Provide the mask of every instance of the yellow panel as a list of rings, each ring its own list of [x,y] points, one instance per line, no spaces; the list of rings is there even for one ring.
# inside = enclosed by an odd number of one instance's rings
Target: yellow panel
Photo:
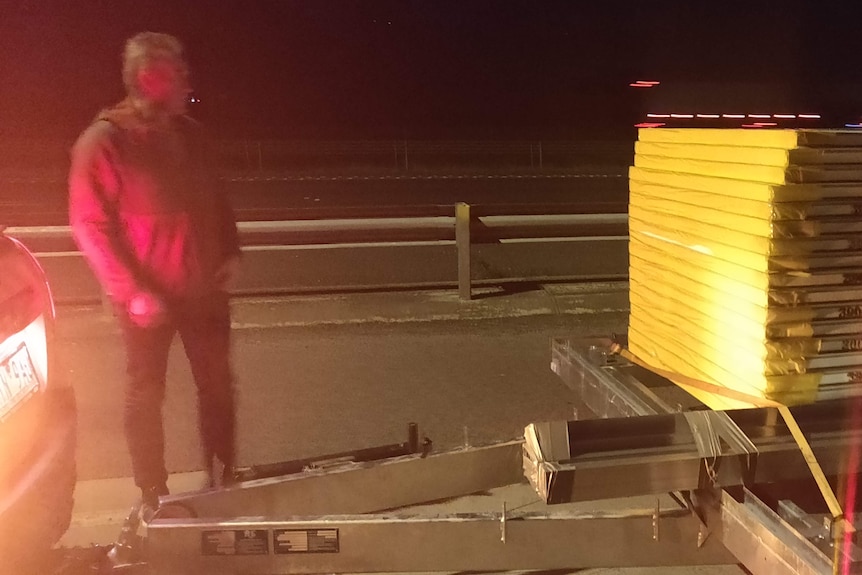
[[[743,233],[757,236],[778,238],[817,237],[821,232],[821,226],[818,221],[808,220],[780,220],[776,221],[725,211],[652,197],[647,197],[634,193],[630,197],[630,207],[635,209],[641,207],[649,210],[654,213],[661,213],[666,218],[684,218],[702,221],[713,226],[736,230]],[[727,202],[729,210],[733,202]]]
[[[716,242],[710,238],[704,238],[697,235],[681,232],[669,226],[647,224],[634,218],[630,218],[630,226],[636,231],[630,232],[630,236],[660,248],[653,242],[649,242],[651,238],[659,239],[663,242],[669,242],[676,246],[683,246],[689,249],[693,249],[700,254],[708,254],[708,257],[732,262],[737,265],[761,272],[777,271],[771,263],[774,260],[764,253],[735,247]],[[808,258],[802,257],[800,258],[788,258],[802,260],[796,268],[798,270],[805,270],[804,260]],[[671,222],[660,222],[664,224]]]
[[[712,331],[690,320],[684,314],[665,314],[658,310],[652,312],[633,301],[631,310],[630,325],[649,325],[651,336],[669,345],[673,344],[678,350],[683,351],[692,358],[713,358],[716,363],[724,363],[738,378],[746,380],[769,376],[793,374],[803,374],[807,372],[807,357],[816,357],[817,351],[810,352],[807,356],[801,353],[788,353],[783,356],[765,357],[765,342],[754,343],[736,338],[730,330],[719,332]]]
[[[688,174],[717,177],[779,185],[787,183],[801,183],[787,178],[787,168],[744,164],[730,164],[697,160],[669,158],[658,156],[650,156],[636,155],[633,162],[636,167],[673,173]]]
[[[734,390],[757,397],[764,397],[764,391],[745,383],[735,381],[732,375],[719,373],[718,379],[710,375],[716,367],[708,362],[698,366],[691,365],[672,352],[659,345],[648,335],[649,331],[638,327],[629,326],[628,335],[628,349],[643,362],[655,368],[679,374],[685,378],[690,378]],[[672,377],[670,379],[709,407],[716,410],[745,408],[755,406],[754,404],[740,401],[712,393],[687,385],[680,378],[676,379]],[[802,393],[805,399],[817,393]],[[793,403],[806,403],[813,400],[803,401]]]
[[[781,167],[797,165],[847,164],[862,163],[862,148],[804,148],[786,149],[762,147],[751,147],[732,145],[710,145],[683,143],[673,143],[638,141],[635,145],[635,154],[702,160]]]
[[[692,377],[692,373],[702,373],[708,375],[712,380],[728,382],[736,380],[750,382],[757,391],[747,390],[751,393],[762,396],[766,388],[766,380],[764,375],[762,362],[752,359],[747,352],[742,358],[734,355],[721,355],[716,353],[698,338],[698,333],[691,334],[677,330],[658,319],[634,307],[629,319],[629,327],[639,332],[648,332],[655,352],[665,358],[665,362],[673,365],[669,355],[682,361],[674,371]]]
[[[730,297],[737,298],[757,306],[765,308],[770,305],[769,294],[761,288],[753,287],[746,282],[739,281],[734,278],[728,278],[712,271],[695,267],[686,264],[685,260],[680,260],[656,250],[650,248],[639,242],[630,242],[630,255],[631,267],[644,269],[652,265],[657,265],[693,282],[690,286],[695,290],[695,295],[700,296],[699,286],[708,286],[712,289],[716,289]]]
[[[829,270],[842,267],[862,273],[862,252],[821,252],[813,253],[804,250],[809,244],[805,241],[799,241],[801,249],[794,250],[795,246],[790,246],[786,253],[780,255],[769,252],[774,242],[762,237],[748,234],[733,234],[709,233],[722,228],[716,226],[687,224],[693,221],[686,218],[674,218],[672,222],[662,218],[654,211],[650,216],[632,205],[629,219],[630,235],[648,233],[656,234],[673,242],[689,246],[697,246],[698,251],[754,269],[762,271],[805,271],[813,273],[825,273]]]
[[[630,242],[630,258],[633,267],[659,265],[675,272],[680,276],[698,282],[694,285],[707,285],[726,293],[731,297],[735,297],[761,307],[784,306],[797,306],[821,303],[844,303],[848,305],[859,300],[858,287],[842,285],[811,288],[801,287],[791,287],[768,289],[752,285],[735,277],[721,274],[694,264],[687,264],[686,259],[674,257],[641,242]],[[643,261],[634,262],[636,258]]]
[[[780,185],[791,183],[862,182],[862,169],[855,165],[817,166],[798,166],[776,167],[765,165],[720,162],[707,160],[674,158],[659,156],[635,155],[634,166],[642,168],[684,174],[690,174]]]
[[[676,217],[673,224],[680,233],[701,235],[727,245],[773,256],[804,256],[814,253],[827,254],[849,250],[858,246],[858,242],[851,238],[828,239],[824,236],[813,238],[800,238],[786,239],[765,237],[715,225],[692,218]],[[646,229],[646,223],[657,222],[663,213],[659,210],[653,210],[634,205],[629,205],[629,217],[633,224]]]
[[[756,340],[778,341],[776,339],[826,337],[850,341],[862,337],[858,328],[862,314],[862,301],[857,300],[813,305],[771,305],[766,308],[759,306],[728,293],[673,272],[655,264],[645,265],[646,261],[635,257],[630,270],[630,296],[634,294],[658,301],[655,306],[660,306],[665,298],[683,305],[698,306],[690,313],[708,322],[730,327],[740,332],[740,336]]]
[[[750,164],[783,168],[791,164],[790,151],[785,149],[758,147],[728,146],[681,143],[672,143],[637,141],[635,145],[635,155],[656,156],[670,158],[704,160],[745,164]]]
[[[715,319],[728,322],[738,326],[743,326],[752,337],[796,337],[811,336],[813,332],[812,322],[816,309],[810,306],[760,306],[709,285],[701,283],[651,263],[637,257],[630,269],[631,282],[664,290],[669,296],[681,300],[693,299],[702,302],[709,302],[708,307],[701,303],[702,312]],[[672,283],[665,282],[666,277],[673,277]]]
[[[762,397],[789,405],[811,402],[815,400],[818,385],[821,377],[818,373],[781,376],[752,376],[738,377],[733,371],[715,363],[710,359],[699,357],[670,342],[661,341],[645,334],[652,334],[652,327],[648,324],[644,325],[636,318],[630,318],[628,344],[632,353],[651,365],[678,373],[684,376],[736,390],[746,394]],[[706,404],[716,409],[727,409],[726,405],[739,403],[722,398],[713,397],[714,394],[707,394]],[[734,357],[715,358],[723,364],[733,364]]]
[[[813,290],[820,286],[835,286],[850,285],[862,271],[858,268],[827,270],[814,272],[800,271],[769,271],[752,267],[757,261],[753,258],[740,262],[719,258],[705,246],[680,244],[656,232],[645,231],[630,233],[630,253],[643,253],[643,249],[651,249],[677,260],[677,266],[670,266],[676,271],[683,271],[686,267],[711,271],[722,276],[747,283],[750,287],[766,291],[772,288],[797,287]]]
[[[743,214],[750,217],[773,220],[801,220],[809,218],[812,211],[821,209],[822,204],[815,202],[798,202],[774,203],[735,197],[728,198],[728,195],[669,187],[635,181],[630,181],[630,203],[638,203],[643,198],[652,198],[681,203],[698,207],[704,207],[717,210]],[[853,205],[842,204],[847,209],[835,210],[835,215],[852,215]]]
[[[713,129],[685,128],[681,129],[663,128],[639,129],[638,140],[646,142],[658,142],[696,144],[777,148],[788,150],[800,147],[850,147],[862,145],[862,132],[848,130],[756,129]]]
[[[698,308],[702,302],[692,301],[689,305],[666,297],[656,296],[656,292],[644,289],[636,290],[632,289],[632,314],[637,314],[643,319],[663,322],[667,326],[671,326],[677,332],[682,331],[686,338],[692,338],[716,351],[721,351],[723,355],[743,356],[749,367],[755,367],[764,373],[771,374],[803,372],[805,358],[820,354],[821,344],[820,338],[781,338],[773,340],[764,337],[762,327],[760,338],[754,337],[728,322],[720,321],[699,312]]]
[[[719,293],[712,294],[706,293],[700,298],[678,287],[679,281],[675,275],[670,282],[659,283],[654,280],[654,276],[636,272],[631,280],[630,301],[646,308],[652,306],[658,312],[683,316],[714,333],[733,332],[738,340],[764,347],[763,352],[758,352],[763,359],[787,357],[800,350],[809,353],[819,351],[820,339],[813,337],[814,327],[810,320],[801,319],[779,323],[774,327],[745,314],[746,305],[735,306],[736,300],[724,297]],[[768,316],[768,310],[760,309],[759,319]],[[646,276],[649,281],[641,281]]]
[[[777,256],[800,256],[808,254],[830,255],[845,252],[862,252],[862,237],[858,234],[824,235],[811,238],[772,238],[751,234],[739,230],[713,225],[690,217],[676,217],[674,223],[681,231],[713,238],[725,244]],[[629,205],[629,217],[645,222],[659,221],[664,212],[644,208],[640,206]]]
[[[629,170],[630,180],[676,188],[720,194],[729,198],[740,198],[764,202],[801,202],[831,199],[862,198],[862,184],[821,183],[817,184],[797,184],[775,185],[766,183],[690,174],[674,173],[631,166]]]

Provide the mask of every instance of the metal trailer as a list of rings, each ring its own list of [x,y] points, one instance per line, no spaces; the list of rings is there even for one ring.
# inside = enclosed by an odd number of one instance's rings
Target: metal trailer
[[[134,509],[109,555],[114,569],[164,574],[213,573],[252,573],[256,574],[531,570],[738,564],[756,575],[859,573],[861,555],[852,526],[853,508],[839,521],[824,509],[806,460],[773,407],[723,412],[709,411],[673,384],[613,354],[611,339],[554,339],[551,367],[598,418],[531,424],[522,439],[434,454],[413,425],[405,443],[312,460],[245,469],[239,482],[232,486],[168,496],[156,513],[142,522]],[[862,424],[848,417],[848,405],[833,401],[792,409],[825,473],[843,484],[855,485],[845,466],[848,452],[858,452]],[[514,485],[524,485],[529,480],[542,510],[525,512],[504,501],[497,510],[439,514],[417,513],[418,504],[443,501]],[[609,499],[637,497],[650,504],[608,511]]]

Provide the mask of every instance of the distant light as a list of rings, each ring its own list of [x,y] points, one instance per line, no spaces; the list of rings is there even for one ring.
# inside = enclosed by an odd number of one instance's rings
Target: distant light
[[[739,114],[727,113],[723,114],[709,113],[686,114],[678,113],[647,113],[646,117],[652,119],[664,119],[668,118],[679,119],[690,119],[694,118],[705,119],[720,119],[718,118],[743,120],[747,118],[756,120],[767,119],[783,120],[792,119],[821,119],[821,114],[764,114],[760,113],[744,114]],[[752,122],[750,126],[758,125],[765,126],[777,125],[773,122]]]
[[[752,124],[742,124],[741,127],[744,128],[762,128],[765,126],[761,123],[754,123]]]
[[[656,86],[661,83],[657,81],[650,81],[638,80],[629,84],[630,87],[643,88],[651,88]]]
[[[762,127],[777,126],[777,123],[773,122],[756,122],[753,124],[759,127]]]
[[[862,123],[852,124],[847,123],[846,125],[845,123],[845,127],[850,128],[862,128]]]
[[[640,122],[642,123],[635,124],[634,127],[639,128],[655,128],[663,126],[667,125],[666,124],[662,122]]]

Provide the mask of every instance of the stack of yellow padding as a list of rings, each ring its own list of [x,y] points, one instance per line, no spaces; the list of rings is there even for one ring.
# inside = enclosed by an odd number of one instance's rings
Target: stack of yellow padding
[[[652,367],[682,375],[676,381],[714,409],[744,407],[752,404],[691,386],[693,380],[714,384],[754,397],[792,404],[857,394],[862,386],[862,132],[839,130],[651,129],[641,129],[630,174],[630,294],[629,351]]]

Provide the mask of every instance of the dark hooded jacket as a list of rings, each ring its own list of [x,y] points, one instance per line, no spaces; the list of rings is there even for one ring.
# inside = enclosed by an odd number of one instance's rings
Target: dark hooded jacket
[[[223,263],[240,252],[235,218],[215,173],[201,125],[186,116],[174,117],[171,129],[158,130],[144,120],[128,100],[99,114],[93,124],[82,133],[72,149],[69,181],[70,197],[70,221],[74,238],[109,297],[122,305],[138,292],[149,291],[167,300],[187,301],[206,297],[220,290],[217,274]]]

